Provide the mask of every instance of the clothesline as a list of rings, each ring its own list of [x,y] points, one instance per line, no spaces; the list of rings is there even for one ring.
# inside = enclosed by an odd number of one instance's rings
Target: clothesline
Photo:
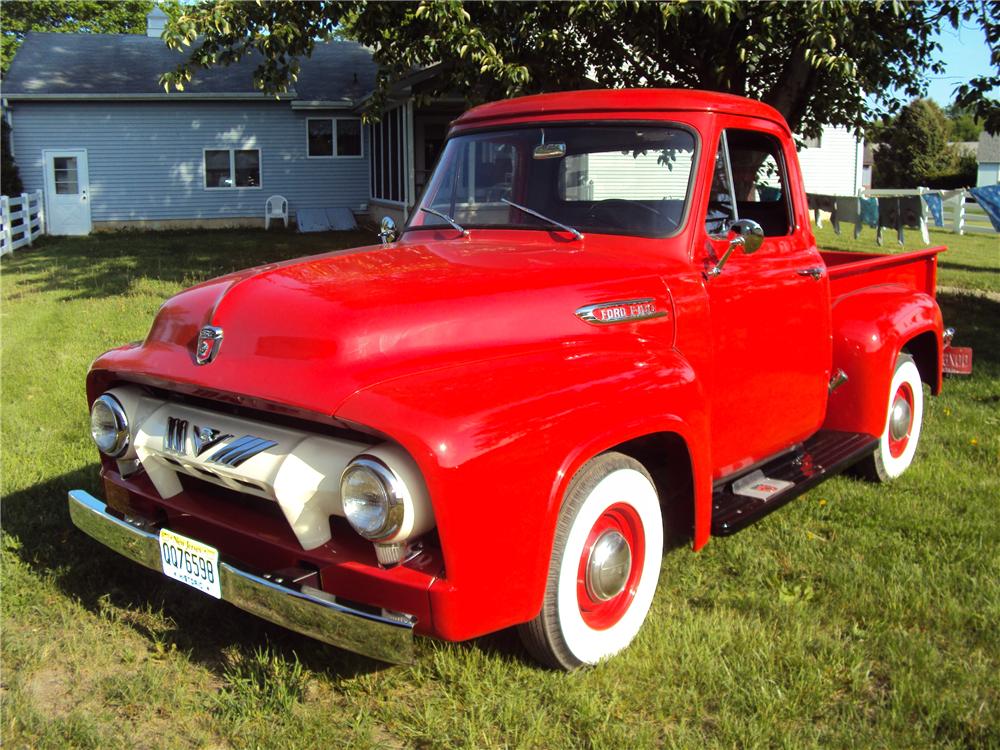
[[[929,244],[928,226],[932,220],[936,227],[944,227],[944,203],[950,201],[956,216],[955,223],[956,231],[962,231],[965,196],[971,194],[988,217],[995,231],[1000,232],[1000,185],[978,188],[947,190],[932,190],[925,188],[906,190],[867,190],[856,196],[844,196],[807,193],[809,209],[814,212],[814,220],[818,227],[822,227],[823,217],[820,212],[828,212],[835,233],[840,234],[840,223],[853,224],[855,240],[859,237],[864,225],[877,228],[876,242],[881,246],[883,229],[895,229],[900,246],[904,241],[904,228],[918,229],[925,244]]]

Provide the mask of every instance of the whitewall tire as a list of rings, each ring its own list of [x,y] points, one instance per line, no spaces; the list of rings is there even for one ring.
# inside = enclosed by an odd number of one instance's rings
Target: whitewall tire
[[[542,610],[534,620],[520,627],[521,638],[532,655],[548,666],[567,670],[600,661],[622,650],[632,642],[644,622],[655,593],[663,550],[663,525],[658,496],[648,472],[637,461],[620,453],[606,453],[593,458],[576,474],[568,487],[558,521]]]
[[[923,408],[923,390],[919,372],[912,357],[902,353],[897,360],[895,370],[889,387],[886,423],[875,452],[861,465],[862,473],[872,481],[885,482],[900,476],[911,464],[917,448],[922,424]]]

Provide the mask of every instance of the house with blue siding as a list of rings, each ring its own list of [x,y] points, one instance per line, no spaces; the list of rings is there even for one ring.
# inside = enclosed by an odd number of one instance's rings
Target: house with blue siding
[[[345,207],[356,213],[405,213],[442,146],[448,123],[462,110],[457,102],[414,108],[411,89],[404,86],[379,123],[363,125],[360,114],[375,85],[377,67],[369,50],[348,40],[322,43],[304,63],[294,89],[277,97],[261,93],[253,86],[254,59],[198,72],[182,92],[165,92],[158,78],[181,63],[183,54],[170,50],[160,38],[165,18],[156,8],[148,18],[148,35],[29,33],[18,50],[3,83],[4,115],[11,127],[10,145],[26,190],[43,190],[49,229],[56,234],[86,234],[93,230],[133,227],[262,226],[266,199],[276,194],[287,198],[292,219],[301,209]]]
[[[160,37],[167,17],[155,7],[147,18],[147,35],[27,33],[2,83],[3,111],[11,128],[10,148],[27,191],[42,190],[49,231],[56,234],[86,234],[92,231],[133,227],[262,226],[266,199],[274,194],[287,198],[291,219],[302,209],[348,208],[354,213],[405,219],[420,193],[443,146],[449,124],[464,108],[460,98],[436,98],[426,107],[420,94],[434,76],[434,68],[423,70],[397,84],[379,121],[365,125],[360,117],[375,87],[377,66],[369,49],[347,40],[321,43],[303,64],[293,89],[277,97],[261,93],[253,84],[254,57],[227,66],[198,71],[183,91],[164,92],[159,76],[177,67],[185,53],[170,50]],[[809,191],[854,196],[862,186],[862,143],[846,130],[828,128],[799,153],[806,185]]]

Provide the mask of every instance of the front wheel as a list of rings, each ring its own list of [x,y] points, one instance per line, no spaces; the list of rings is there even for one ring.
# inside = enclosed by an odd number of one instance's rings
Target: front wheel
[[[888,408],[886,424],[876,449],[859,467],[863,475],[875,482],[886,482],[899,476],[911,465],[918,443],[922,424],[923,392],[919,372],[912,357],[906,353],[898,357],[888,393]]]
[[[658,496],[648,472],[636,460],[619,453],[605,453],[591,460],[575,475],[568,488],[559,516],[542,609],[536,618],[518,628],[525,646],[538,661],[555,668],[569,670],[607,658],[629,645],[643,624],[655,593],[663,549],[663,528]]]

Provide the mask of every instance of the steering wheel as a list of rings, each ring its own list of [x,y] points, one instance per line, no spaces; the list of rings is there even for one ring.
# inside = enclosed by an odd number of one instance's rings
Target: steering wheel
[[[615,198],[609,198],[600,200],[592,204],[585,213],[585,221],[596,219],[602,214],[607,222],[613,225],[619,224],[620,216],[616,213],[624,206],[635,206],[658,217],[661,217],[668,222],[675,228],[679,226],[678,222],[671,217],[654,208],[634,200]]]

